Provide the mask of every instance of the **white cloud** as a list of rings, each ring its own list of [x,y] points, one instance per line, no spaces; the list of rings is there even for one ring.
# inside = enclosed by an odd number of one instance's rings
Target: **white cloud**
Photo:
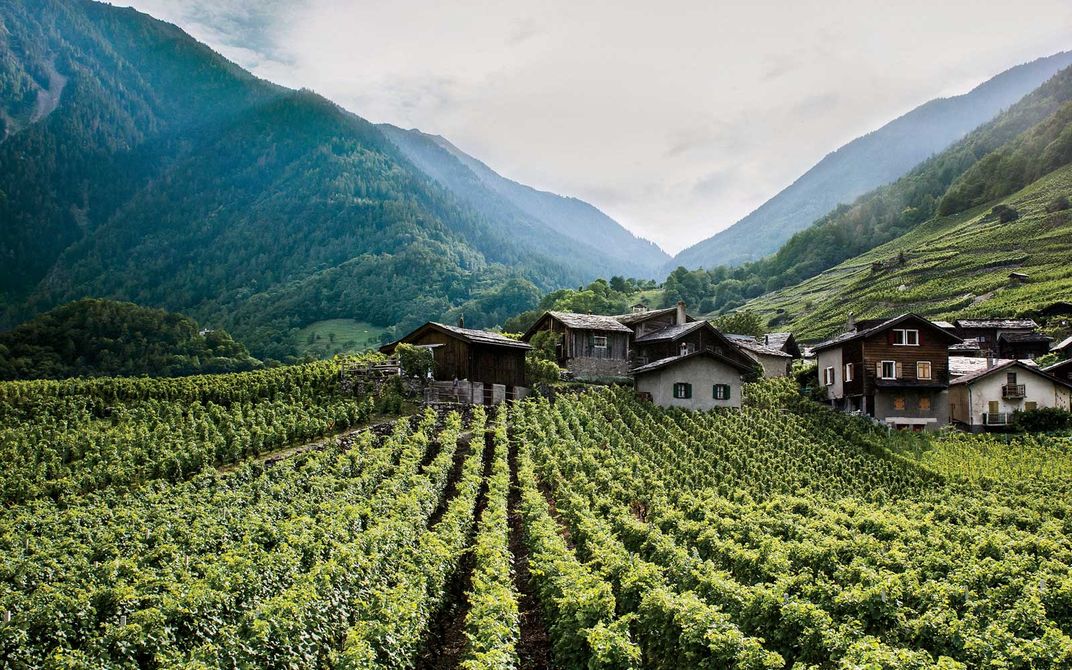
[[[147,12],[175,22],[257,74],[288,86],[312,88],[366,118],[441,134],[512,179],[590,201],[633,230],[674,252],[733,223],[792,181],[828,152],[933,97],[960,93],[1012,65],[1070,47],[1072,5],[1065,0],[1025,0],[1019,3],[951,1],[760,0],[748,3],[702,0],[664,2],[568,0],[515,2],[396,0],[392,2],[329,0],[124,0]]]

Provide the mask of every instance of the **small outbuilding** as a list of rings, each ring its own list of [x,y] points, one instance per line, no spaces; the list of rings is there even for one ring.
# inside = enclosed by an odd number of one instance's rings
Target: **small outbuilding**
[[[1015,412],[1046,408],[1057,408],[1069,410],[1072,399],[1072,383],[1060,379],[1032,364],[1016,360],[1005,360],[993,366],[955,379],[949,386],[950,419],[974,432],[1003,428],[1009,425]]]
[[[693,410],[707,410],[719,407],[730,407],[737,408],[741,407],[744,377],[752,372],[752,368],[738,360],[705,349],[686,354],[664,358],[635,369],[633,373],[637,393],[661,407],[675,407]]]
[[[525,354],[532,348],[526,342],[510,339],[498,333],[433,322],[429,322],[397,341],[381,348],[380,352],[391,355],[400,342],[431,349],[433,359],[433,377],[438,382],[450,384],[459,397],[476,403],[492,404],[504,399],[523,397],[527,392]]]

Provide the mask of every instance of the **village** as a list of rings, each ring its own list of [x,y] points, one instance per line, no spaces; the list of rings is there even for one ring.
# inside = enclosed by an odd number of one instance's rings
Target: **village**
[[[563,379],[580,383],[633,386],[638,397],[662,407],[700,410],[741,407],[745,383],[764,377],[797,377],[802,392],[843,412],[864,416],[893,430],[934,431],[951,425],[973,433],[1009,429],[1016,413],[1050,409],[1072,411],[1072,335],[1058,342],[1041,331],[1051,323],[1067,330],[1072,304],[1055,303],[1032,318],[992,317],[935,321],[910,313],[886,319],[857,320],[850,313],[842,333],[821,342],[801,343],[788,331],[756,336],[720,332],[710,321],[690,315],[682,301],[672,308],[653,309],[637,303],[629,313],[610,316],[547,310],[519,339],[495,332],[430,322],[380,350],[392,356],[402,343],[429,352],[432,363],[424,381],[426,401],[491,405],[523,398],[533,391],[534,380],[528,379],[526,361],[536,345],[550,351]],[[402,370],[392,363],[384,369],[399,375]]]

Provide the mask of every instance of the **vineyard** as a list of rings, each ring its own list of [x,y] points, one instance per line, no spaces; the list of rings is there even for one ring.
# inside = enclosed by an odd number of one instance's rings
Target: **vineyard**
[[[425,410],[414,416],[372,425],[373,402],[337,391],[337,365],[329,362],[247,373],[180,379],[0,384],[0,496],[0,668],[123,668],[572,669],[1072,668],[1072,446],[1063,438],[998,439],[955,434],[905,447],[868,424],[809,403],[782,380],[749,385],[744,410],[694,413],[656,409],[619,390],[589,391],[491,409]],[[293,451],[294,445],[335,434],[312,449]]]

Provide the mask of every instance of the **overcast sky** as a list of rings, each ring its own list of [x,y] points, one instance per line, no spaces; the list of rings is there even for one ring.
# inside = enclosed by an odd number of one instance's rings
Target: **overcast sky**
[[[727,227],[782,189],[827,153],[932,98],[962,93],[1012,65],[1072,47],[1072,3],[1068,0],[748,0],[476,1],[459,0],[113,0],[176,23],[252,72],[283,85],[313,89],[367,119],[440,134],[505,176],[530,185],[590,201],[633,231],[674,252]]]

